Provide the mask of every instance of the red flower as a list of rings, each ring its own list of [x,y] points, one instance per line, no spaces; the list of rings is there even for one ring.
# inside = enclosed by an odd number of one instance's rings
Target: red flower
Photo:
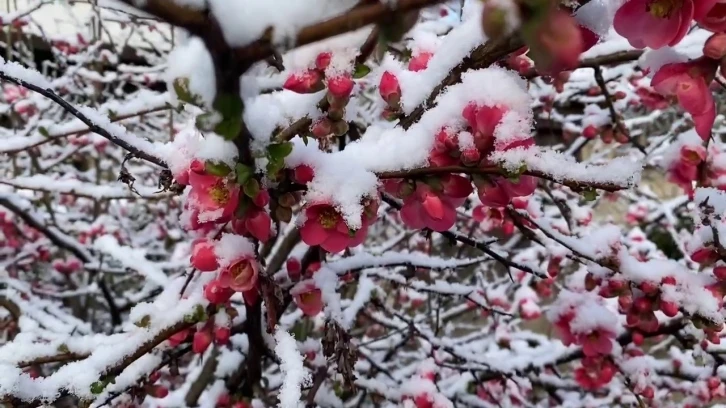
[[[323,203],[319,204],[312,204],[305,209],[306,220],[300,230],[301,236],[304,242],[310,246],[314,246],[318,245],[328,252],[335,253],[342,251],[348,247],[353,247],[362,243],[366,237],[368,226],[375,218],[375,214],[377,210],[377,205],[367,208],[367,214],[362,214],[362,226],[357,230],[351,230],[337,210],[328,204]]]
[[[234,290],[222,284],[219,280],[215,279],[208,283],[204,288],[204,296],[210,303],[215,304],[222,304],[227,302],[234,293]]]
[[[442,191],[436,192],[429,185],[422,183],[417,183],[415,189],[411,194],[404,198],[404,202],[400,212],[401,220],[408,226],[415,229],[429,228],[435,231],[446,231],[452,227],[456,220],[456,208],[461,205],[472,192],[472,185],[466,178],[456,175],[448,175],[441,178]],[[392,185],[396,186],[395,181]]]
[[[674,95],[683,109],[692,115],[696,131],[703,140],[709,139],[716,114],[715,102],[709,89],[710,84],[714,78],[717,66],[716,61],[704,57],[684,63],[674,63],[663,66],[654,76],[650,85],[659,93],[666,96]]]
[[[580,386],[587,390],[595,390],[600,388],[609,383],[615,375],[616,369],[614,365],[610,360],[603,358],[584,357],[582,361],[582,366],[575,370],[575,379]]]
[[[248,291],[256,287],[259,269],[257,262],[253,259],[249,258],[243,258],[232,263],[221,271],[219,278],[220,284],[233,290],[239,292],[243,292]]]
[[[708,10],[703,16],[693,16],[702,27],[713,32],[719,32],[726,31],[726,5],[723,1],[709,0],[701,2],[704,4],[693,3],[697,7]],[[708,5],[712,5],[710,9]]]
[[[225,178],[194,171],[189,171],[189,180],[191,188],[188,201],[190,209],[198,211],[198,216],[194,217],[199,223],[210,222],[222,222],[230,219],[237,207],[239,200],[239,186],[234,184]]]
[[[323,309],[322,295],[320,289],[319,290],[311,280],[299,283],[292,288],[290,292],[294,299],[296,304],[305,315],[313,317],[320,313]]]
[[[584,355],[588,357],[595,357],[599,355],[608,355],[612,352],[613,344],[613,339],[615,338],[615,334],[609,331],[601,329],[597,329],[587,334],[578,336],[578,343],[582,345]]]
[[[694,18],[699,20],[705,17],[708,12],[713,6],[717,0],[629,0],[615,13],[614,27],[617,32],[628,40],[633,47],[640,48],[648,47],[656,49],[666,46],[672,46],[678,43],[686,34]]]

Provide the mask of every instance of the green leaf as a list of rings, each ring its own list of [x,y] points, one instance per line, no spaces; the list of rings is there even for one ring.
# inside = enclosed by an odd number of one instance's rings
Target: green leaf
[[[281,170],[282,170],[284,166],[284,162],[276,160],[273,160],[271,157],[267,164],[266,168],[267,172],[267,176],[272,179],[274,179],[277,177],[277,173]]]
[[[358,79],[365,77],[371,70],[367,65],[363,64],[357,64],[354,69],[353,78]]]
[[[260,187],[259,183],[256,179],[252,178],[251,178],[244,184],[243,189],[244,191],[247,196],[253,199],[258,195],[260,191]]]
[[[281,161],[291,153],[293,149],[293,144],[290,142],[282,142],[284,143],[272,144],[267,147],[269,157],[274,160]]]
[[[45,137],[49,137],[50,136],[49,132],[46,127],[40,126],[38,129],[38,131],[41,135]]]
[[[138,327],[145,328],[149,327],[151,322],[151,318],[150,315],[144,315],[141,319],[135,322],[134,321],[134,325]]]
[[[222,116],[222,120],[214,129],[215,132],[227,140],[233,140],[238,136],[242,128],[242,120],[243,104],[241,98],[236,94],[225,93],[217,96],[213,105],[214,109]]]
[[[224,163],[206,162],[205,165],[205,171],[210,174],[215,176],[224,177],[228,175],[231,171],[230,167]]]
[[[107,384],[105,382],[99,381],[95,381],[97,382],[92,383],[90,387],[90,391],[94,394],[101,394],[105,388]]]
[[[180,101],[196,105],[201,105],[200,98],[199,96],[192,93],[189,88],[190,83],[190,79],[185,77],[183,77],[174,79],[173,84],[173,88],[175,93]]]
[[[237,163],[236,168],[236,179],[238,184],[243,185],[251,178],[255,171],[249,166],[245,165],[241,163]]]
[[[70,351],[67,345],[66,344],[62,344],[58,346],[57,350],[58,352],[66,354],[66,353],[70,353]]]
[[[597,199],[598,195],[597,191],[593,189],[586,189],[588,190],[584,190],[582,194],[586,202],[587,201],[593,201]]]
[[[118,116],[117,112],[113,111],[114,110],[109,110],[108,112],[108,116],[111,121],[117,120]]]
[[[201,131],[209,131],[214,130],[218,123],[218,116],[213,112],[207,112],[201,114],[196,117],[195,126]]]

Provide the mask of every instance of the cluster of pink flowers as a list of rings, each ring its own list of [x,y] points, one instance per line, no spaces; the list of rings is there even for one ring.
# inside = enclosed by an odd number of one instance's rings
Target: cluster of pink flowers
[[[704,45],[704,56],[688,62],[666,64],[655,73],[651,85],[660,94],[677,98],[679,105],[692,116],[698,133],[704,140],[710,137],[716,114],[716,109],[710,88],[720,62],[726,55],[726,39],[723,32],[726,28],[726,9],[723,2],[716,0],[628,0],[615,13],[614,26],[615,30],[637,48],[649,47],[655,49],[678,44],[685,36],[694,20],[701,27],[716,33]]]
[[[359,245],[365,240],[369,225],[376,220],[378,208],[378,202],[374,200],[366,200],[361,218],[361,228],[351,229],[336,208],[328,203],[309,203],[304,209],[305,220],[300,229],[301,237],[306,244],[313,246],[319,246],[325,250],[332,253],[340,252],[347,248]]]

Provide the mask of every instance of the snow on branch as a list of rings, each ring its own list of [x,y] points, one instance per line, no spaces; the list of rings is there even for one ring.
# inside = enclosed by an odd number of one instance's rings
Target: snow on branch
[[[284,375],[283,381],[278,396],[280,408],[298,408],[302,394],[301,389],[306,385],[309,380],[309,376],[303,363],[304,357],[299,353],[297,343],[294,337],[289,334],[286,330],[278,327],[275,336],[275,353],[281,361],[280,368]]]
[[[134,186],[136,193],[132,192],[127,185],[119,182],[112,182],[100,185],[75,179],[57,179],[44,175],[36,174],[36,175],[25,177],[17,177],[5,180],[0,179],[0,184],[4,184],[19,189],[23,189],[63,194],[70,194],[75,196],[82,197],[105,200],[112,199],[161,199],[169,196],[169,193],[160,193],[158,188],[149,187],[136,184]]]
[[[53,90],[50,82],[38,72],[24,67],[14,62],[6,62],[0,56],[0,78],[31,90],[44,96],[56,103],[84,123],[91,131],[100,135],[131,153],[136,157],[143,159],[164,168],[168,167],[160,157],[160,146],[130,133],[123,127],[114,123],[105,115],[92,108],[85,106],[76,106],[66,101]]]

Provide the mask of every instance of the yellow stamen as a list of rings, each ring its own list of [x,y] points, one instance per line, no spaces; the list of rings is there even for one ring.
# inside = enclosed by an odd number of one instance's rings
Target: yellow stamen
[[[228,189],[224,185],[222,181],[218,181],[214,186],[209,189],[209,194],[214,202],[220,205],[225,205],[229,202],[230,198],[230,193]]]
[[[683,1],[681,0],[652,0],[647,6],[647,11],[655,17],[665,19],[670,18],[673,12],[681,8]]]
[[[330,229],[334,228],[337,224],[338,220],[338,215],[335,211],[331,209],[327,209],[320,213],[319,218],[318,218],[321,225],[326,229]]]

